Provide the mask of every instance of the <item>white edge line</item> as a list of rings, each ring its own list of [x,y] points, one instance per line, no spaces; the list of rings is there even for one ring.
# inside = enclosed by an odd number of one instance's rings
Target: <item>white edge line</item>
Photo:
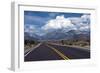
[[[36,48],[40,46],[42,43],[39,43],[38,45],[33,48],[31,49],[33,50],[31,50],[26,54],[23,56],[25,57]]]

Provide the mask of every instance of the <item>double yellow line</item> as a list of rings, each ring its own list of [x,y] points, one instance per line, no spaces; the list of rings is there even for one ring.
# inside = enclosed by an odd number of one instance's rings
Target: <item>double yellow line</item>
[[[59,51],[55,48],[51,46],[47,45],[47,46],[53,50],[61,57],[65,60],[69,60],[69,58]]]

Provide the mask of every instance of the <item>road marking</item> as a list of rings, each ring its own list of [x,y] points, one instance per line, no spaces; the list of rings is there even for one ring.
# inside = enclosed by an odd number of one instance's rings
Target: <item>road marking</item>
[[[37,45],[25,54],[24,57],[25,57],[35,49],[41,45],[43,43],[40,43]]]
[[[59,51],[55,48],[51,46],[47,45],[49,47],[53,50],[60,56],[65,60],[69,60],[69,58]]]

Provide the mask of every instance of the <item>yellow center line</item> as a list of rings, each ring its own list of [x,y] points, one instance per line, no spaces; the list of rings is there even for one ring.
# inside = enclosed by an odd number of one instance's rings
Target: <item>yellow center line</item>
[[[47,45],[49,47],[53,50],[60,56],[65,60],[68,60],[69,58],[59,51],[55,48],[51,46]]]

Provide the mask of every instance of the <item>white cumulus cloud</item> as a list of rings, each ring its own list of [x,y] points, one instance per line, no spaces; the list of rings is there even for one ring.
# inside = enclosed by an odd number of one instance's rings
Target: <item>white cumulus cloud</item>
[[[70,17],[67,19],[71,20],[72,24],[73,24],[78,28],[76,29],[83,30],[87,29],[85,30],[90,29],[90,15],[89,14],[85,14],[80,17]]]
[[[88,30],[86,31],[90,30],[90,22],[89,24],[90,19],[90,15],[87,15],[85,14],[80,17],[71,17],[65,18],[64,15],[56,16],[56,18],[54,19],[48,20],[45,25],[44,24],[41,28],[37,28],[32,24],[25,24],[24,28],[24,32],[26,32],[30,34],[31,37],[34,33],[41,36],[47,34],[45,33],[49,32],[53,30],[60,29],[62,30],[60,31],[67,32],[71,30],[75,30],[82,31],[86,30],[84,31]]]
[[[74,25],[72,24],[70,19],[65,18],[64,15],[60,15],[62,16],[56,16],[56,19],[49,20],[49,21],[41,28],[45,30],[54,29],[65,29],[69,30],[72,29],[76,29]]]
[[[81,18],[86,19],[90,19],[90,15],[89,14],[85,14],[81,16]]]
[[[33,25],[27,24],[24,26],[24,31],[26,32],[33,33],[35,31],[35,27]]]

